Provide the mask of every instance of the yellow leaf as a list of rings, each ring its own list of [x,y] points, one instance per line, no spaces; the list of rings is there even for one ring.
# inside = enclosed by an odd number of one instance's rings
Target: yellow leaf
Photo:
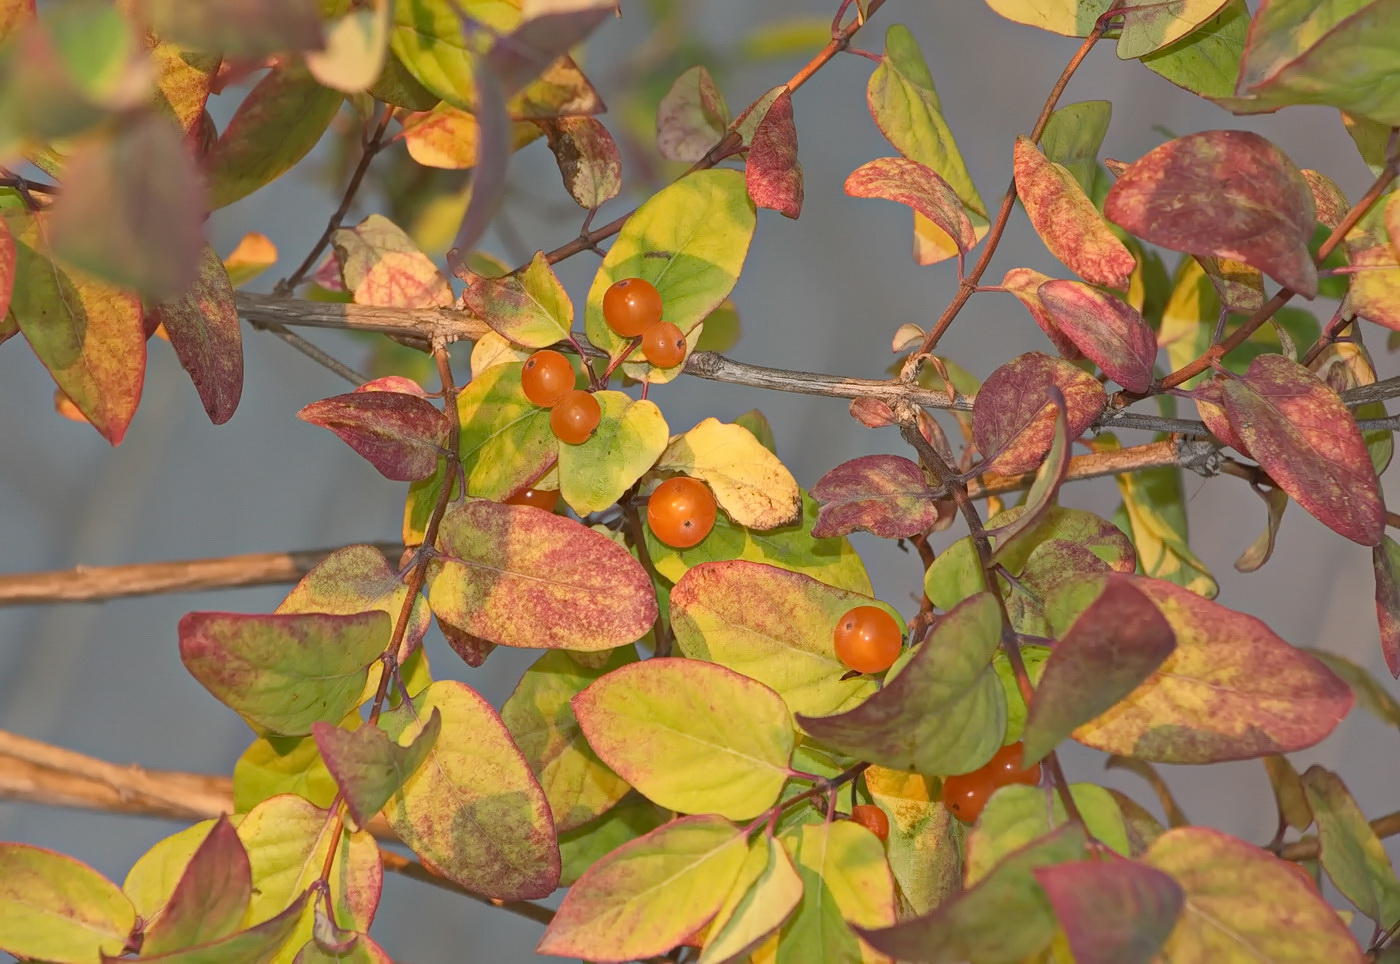
[[[802,509],[798,484],[786,467],[743,426],[721,423],[716,419],[708,418],[686,433],[673,439],[661,456],[656,468],[684,473],[708,483],[718,503],[734,521],[749,528],[769,529],[794,523],[799,519]]]

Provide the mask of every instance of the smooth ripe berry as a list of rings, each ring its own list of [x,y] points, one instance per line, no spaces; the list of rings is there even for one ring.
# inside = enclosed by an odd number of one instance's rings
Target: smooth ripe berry
[[[642,335],[646,330],[660,321],[663,309],[661,295],[650,282],[640,278],[626,278],[615,283],[604,293],[603,310],[605,322],[618,335],[629,338]]]
[[[589,438],[601,420],[601,407],[594,395],[582,390],[570,390],[552,407],[550,421],[552,432],[559,441],[574,445],[581,444]]]
[[[647,521],[654,535],[662,542],[674,548],[684,549],[695,546],[709,534],[716,520],[716,502],[708,487],[701,481],[683,476],[669,479],[661,483],[649,496],[647,508]]]
[[[853,807],[850,816],[851,820],[863,826],[877,836],[882,842],[887,841],[889,833],[889,822],[888,817],[880,807],[872,804],[861,804]]]
[[[679,327],[669,322],[660,322],[649,327],[642,335],[642,353],[649,363],[659,368],[669,368],[681,364],[685,357],[686,349],[686,339]]]
[[[955,816],[967,823],[975,822],[990,796],[999,788],[1012,784],[1037,785],[1040,780],[1040,763],[1029,767],[1022,767],[1023,745],[1019,742],[1002,747],[986,765],[970,773],[944,778],[942,801]]]
[[[575,374],[572,366],[563,354],[552,350],[540,350],[531,355],[524,364],[521,375],[521,384],[527,398],[533,403],[542,407],[551,407],[558,403],[565,395],[574,390]]]
[[[553,490],[529,488],[525,488],[515,493],[505,500],[505,504],[531,506],[549,512],[554,512],[558,505],[560,493],[557,489]]]
[[[838,622],[834,636],[835,651],[839,660],[849,668],[865,674],[879,673],[889,668],[901,653],[903,637],[897,622],[886,610],[872,606],[859,606],[847,612]]]
[[[1040,763],[1027,768],[1022,766],[1023,752],[1023,742],[1016,742],[1002,747],[984,768],[992,776],[998,787],[1016,783],[1035,785],[1040,782]]]

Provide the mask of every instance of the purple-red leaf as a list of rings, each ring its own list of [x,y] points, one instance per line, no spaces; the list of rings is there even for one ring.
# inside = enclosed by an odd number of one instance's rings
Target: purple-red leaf
[[[1387,666],[1393,677],[1400,678],[1400,545],[1387,536],[1373,551],[1373,564],[1375,576],[1375,599],[1382,651]]]
[[[248,908],[253,889],[249,856],[236,831],[225,816],[220,816],[191,857],[163,910],[145,927],[142,955],[154,955],[214,942],[238,930]]]
[[[1169,874],[1133,861],[1107,856],[1103,858],[1035,868],[1031,871],[1049,899],[1070,946],[1076,964],[1152,964],[1174,928],[1186,900],[1183,890]]]
[[[1299,170],[1279,148],[1260,135],[1247,131],[1217,130],[1188,135],[1165,143],[1128,167],[1111,188],[1103,206],[1106,217],[1149,243],[1196,255],[1214,255],[1251,264],[1294,291],[1312,299],[1317,293],[1317,270],[1307,247],[1316,223],[1312,192]]]
[[[1151,675],[1176,648],[1175,632],[1154,604],[1128,582],[1110,579],[1101,594],[1078,618],[1052,650],[1030,704],[1024,736],[1023,762],[1028,765],[1043,758],[1079,726],[1107,712]]]
[[[1362,545],[1375,546],[1381,543],[1385,526],[1385,511],[1375,470],[1360,430],[1336,391],[1300,365],[1278,354],[1258,355],[1242,378],[1225,380],[1220,387],[1225,413],[1254,458],[1296,502],[1330,528]]]
[[[392,391],[355,391],[309,404],[298,412],[299,419],[331,430],[387,478],[397,481],[413,481],[431,476],[435,470],[449,426],[447,416],[424,397]]]
[[[1021,301],[1038,325],[1050,339],[1061,356],[1071,362],[1084,356],[1077,346],[1058,327],[1052,315],[1046,310],[1039,297],[1038,290],[1045,282],[1052,280],[1048,275],[1026,268],[1013,268],[1004,275],[1001,287]]]
[[[774,210],[793,220],[800,215],[804,194],[803,172],[798,156],[798,146],[790,93],[784,90],[772,103],[754,132],[745,169],[748,193],[757,206]]]
[[[1136,264],[1134,257],[1113,232],[1073,175],[1063,166],[1050,161],[1027,136],[1017,138],[1014,153],[1014,168],[1017,191],[1036,231],[1053,255],[1086,281],[1125,290]]]
[[[1068,467],[1071,438],[1068,433],[1065,399],[1059,389],[1053,386],[1046,390],[1054,411],[1054,435],[1050,449],[1039,469],[1018,515],[999,524],[989,525],[987,530],[997,536],[998,544],[992,560],[1000,563],[1010,557],[1019,557],[1025,550],[1026,545],[1036,545],[1040,540],[1033,532],[1054,503]]]
[[[872,455],[849,460],[826,473],[811,490],[810,494],[820,505],[817,524],[811,530],[815,538],[842,536],[857,530],[865,530],[883,538],[905,538],[927,531],[938,521],[940,492],[927,483],[922,469],[909,459],[893,455]]]
[[[495,648],[496,644],[461,630],[447,623],[439,621],[439,627],[452,650],[470,666],[480,667]]]
[[[540,126],[544,130],[549,148],[555,156],[566,190],[581,207],[592,210],[616,196],[620,190],[621,162],[616,143],[602,123],[591,117],[562,117],[553,120],[541,121]]]
[[[976,244],[976,235],[965,206],[955,190],[934,170],[916,161],[903,158],[881,158],[866,163],[849,175],[844,186],[846,193],[853,197],[886,199],[908,206],[934,223],[950,237],[960,252],[965,253]]]
[[[1139,313],[1125,302],[1083,283],[1065,280],[1052,280],[1041,285],[1037,291],[1043,305],[1053,319],[1055,325],[1110,377],[1132,393],[1147,393],[1151,387],[1157,346],[1155,334]]]
[[[319,751],[337,785],[356,824],[363,828],[404,785],[432,751],[441,728],[441,715],[435,707],[427,722],[408,745],[400,746],[374,723],[364,723],[352,731],[322,722],[314,723],[312,731]]]
[[[150,310],[150,320],[163,326],[182,365],[189,374],[212,424],[223,424],[232,416],[239,402],[243,385],[243,359],[240,322],[234,301],[234,292],[225,266],[212,247],[205,244],[200,257],[197,277],[188,291],[179,298],[154,305]]]
[[[1072,440],[1083,434],[1101,414],[1106,401],[1106,394],[1098,380],[1066,361],[1034,352],[1017,357],[994,371],[979,389],[973,416],[973,436],[978,449],[988,461],[985,467],[987,471],[1005,475],[1014,475],[1033,470],[1041,463],[1053,443],[1057,415],[1049,394],[1051,388],[1058,389],[1066,402],[1067,437]]]

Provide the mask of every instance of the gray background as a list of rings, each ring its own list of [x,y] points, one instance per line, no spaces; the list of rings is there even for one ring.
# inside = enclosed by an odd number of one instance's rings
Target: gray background
[[[329,433],[295,420],[297,408],[347,386],[270,336],[246,332],[247,383],[239,412],[225,427],[211,427],[169,347],[153,341],[145,397],[125,443],[112,450],[95,433],[52,414],[50,379],[18,338],[0,350],[0,567],[15,572],[325,546],[397,538],[404,486],[386,481]],[[759,364],[878,377],[889,362],[889,338],[902,322],[931,323],[955,290],[953,263],[920,269],[910,262],[908,211],[893,204],[849,199],[840,188],[847,173],[868,159],[893,153],[872,125],[863,98],[870,62],[843,55],[794,98],[808,198],[798,223],[764,211],[736,298],[745,332],[732,356]],[[250,740],[248,728],[186,675],[177,658],[175,624],[194,609],[271,610],[283,593],[270,588],[0,611],[0,727],[110,760],[168,769],[226,773]],[[1239,576],[1230,565],[1263,525],[1263,505],[1237,480],[1187,478],[1194,546],[1221,582],[1221,603],[1263,617],[1287,640],[1348,655],[1385,677],[1376,638],[1368,551],[1331,533],[1295,507],[1287,514],[1275,557],[1260,574]],[[906,22],[925,48],[952,131],[989,207],[997,204],[1010,177],[1012,140],[1031,125],[1046,92],[1078,43],[1003,21],[980,3],[890,2],[858,41],[878,52],[887,23]],[[1120,63],[1107,44],[1092,54],[1060,102],[1111,98],[1116,111],[1102,155],[1131,161],[1163,140],[1154,123],[1177,134],[1226,126],[1258,130],[1276,141],[1300,166],[1321,169],[1357,198],[1369,177],[1334,111],[1298,107],[1273,118],[1233,118],[1133,63]],[[805,487],[845,458],[903,449],[892,430],[864,430],[848,417],[845,404],[682,379],[653,393],[677,432],[712,414],[726,420],[756,405],[770,418],[784,459]],[[396,959],[410,962],[531,961],[539,927],[427,886],[390,876],[374,934]],[[136,857],[176,826],[147,820],[0,803],[0,836],[70,852],[120,882]],[[334,202],[312,176],[313,161],[211,220],[212,241],[225,254],[248,229],[267,232],[284,255],[271,277],[288,272],[318,235]],[[1262,766],[1246,763],[1200,769],[1165,768],[1189,816],[1256,842],[1269,840],[1276,820]],[[1316,761],[1341,772],[1368,815],[1397,809],[1395,734],[1357,712],[1324,743],[1294,758],[1299,770]],[[1027,313],[1008,295],[976,296],[943,342],[943,350],[981,377],[1022,350],[1049,350]],[[511,174],[518,191],[538,190],[550,203],[511,206],[511,221],[532,251],[573,238],[580,215],[563,196],[551,157],[541,141],[516,156]],[[830,17],[833,3],[711,0],[687,11],[696,35],[729,50],[755,25],[796,15]],[[501,650],[472,672],[435,640],[429,642],[437,676],[460,675],[499,706],[534,654]],[[856,537],[881,597],[912,613],[918,561],[879,539]],[[624,20],[607,23],[589,47],[588,63],[606,98],[618,96],[611,68],[646,36],[646,15],[627,2]],[[1064,277],[1018,211],[987,278],[992,284],[1011,266],[1029,266]],[[732,71],[723,84],[734,111],[800,66],[802,57]],[[1111,480],[1068,486],[1063,501],[1111,516],[1118,499]],[[1103,780],[1100,755],[1077,746],[1063,754],[1071,779]],[[580,302],[597,261],[587,253],[560,267],[571,293]],[[330,333],[311,336],[355,365],[364,347]],[[1113,774],[1105,779],[1158,809],[1136,778]],[[1384,377],[1397,369],[1374,328],[1368,332]],[[222,122],[233,106],[226,96],[215,107]],[[599,223],[625,210],[620,202],[604,209]],[[518,260],[497,238],[487,246]]]

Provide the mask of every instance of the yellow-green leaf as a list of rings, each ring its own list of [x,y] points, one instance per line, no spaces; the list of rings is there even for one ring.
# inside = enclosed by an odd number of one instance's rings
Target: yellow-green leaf
[[[88,866],[62,854],[20,843],[0,843],[0,947],[20,958],[34,958],[61,964],[90,964],[102,954],[119,955],[136,923],[135,909],[120,889]]]
[[[603,510],[617,502],[655,463],[666,447],[670,433],[660,408],[649,399],[634,400],[620,391],[601,391],[594,394],[601,407],[601,421],[591,436],[581,444],[560,444],[559,452],[560,491],[564,500],[580,515]]]

